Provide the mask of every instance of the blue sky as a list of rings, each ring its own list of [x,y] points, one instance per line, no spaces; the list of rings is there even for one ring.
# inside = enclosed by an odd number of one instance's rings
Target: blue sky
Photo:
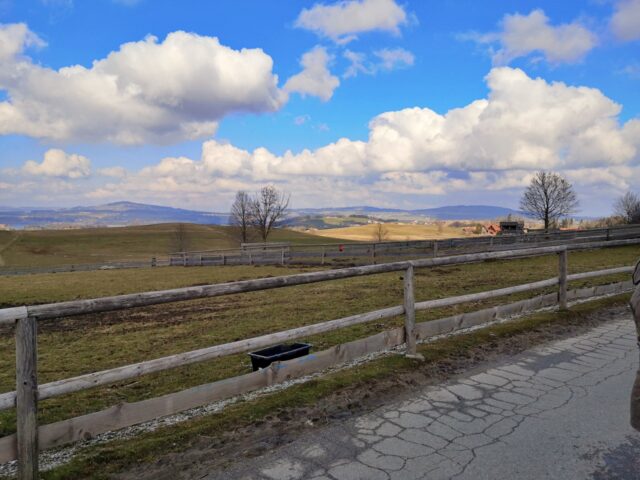
[[[63,206],[133,200],[187,207],[226,210],[235,191],[273,183],[291,192],[294,206],[337,206],[359,204],[406,207],[469,203],[515,206],[530,176],[539,168],[558,170],[575,183],[585,215],[607,215],[616,196],[626,189],[638,190],[632,179],[640,170],[640,0],[548,1],[438,1],[352,0],[341,2],[106,0],[0,0],[0,116],[0,205],[40,205]]]

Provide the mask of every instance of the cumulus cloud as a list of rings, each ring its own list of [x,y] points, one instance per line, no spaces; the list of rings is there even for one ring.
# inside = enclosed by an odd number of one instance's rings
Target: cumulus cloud
[[[23,24],[0,25],[0,90],[6,90],[9,99],[0,103],[0,134],[22,134],[34,137],[59,140],[102,141],[124,144],[159,143],[206,137],[214,133],[221,118],[233,112],[269,112],[277,110],[286,102],[287,95],[277,87],[278,79],[272,72],[273,60],[260,49],[235,50],[220,44],[219,39],[180,31],[171,33],[162,41],[150,36],[141,41],[126,43],[103,59],[94,61],[90,67],[75,65],[55,70],[37,64],[22,56],[26,47],[42,45],[42,41]]]
[[[610,28],[618,38],[624,41],[640,40],[640,0],[620,0],[616,5],[615,11],[610,21]]]
[[[4,63],[14,59],[23,52],[25,48],[38,47],[43,47],[47,44],[35,34],[29,30],[26,24],[22,23],[4,25],[0,24],[0,62]]]
[[[328,68],[328,64],[332,59],[324,47],[317,46],[303,55],[300,63],[304,69],[301,72],[289,78],[283,87],[286,92],[295,92],[301,94],[303,97],[307,95],[319,97],[322,101],[328,101],[332,96],[335,89],[339,86],[340,82],[336,76],[332,75]]]
[[[29,175],[75,179],[87,177],[91,174],[91,163],[89,159],[81,155],[75,154],[68,154],[62,150],[58,149],[50,149],[44,155],[43,161],[39,163],[32,160],[26,162],[23,167],[23,172]]]
[[[408,22],[408,16],[403,7],[397,4],[395,0],[345,0],[332,5],[318,4],[309,9],[303,9],[294,24],[298,27],[312,31],[320,36],[327,37],[338,43],[344,44],[356,39],[358,34],[373,31],[385,31],[396,35],[400,33],[400,27]]]
[[[298,206],[352,204],[393,202],[400,205],[403,198],[455,198],[459,202],[476,200],[480,194],[486,199],[495,192],[496,201],[503,202],[512,195],[514,204],[536,170],[545,169],[560,171],[576,184],[578,192],[598,192],[598,202],[611,202],[621,191],[633,187],[633,180],[640,177],[640,118],[621,123],[619,116],[622,107],[595,89],[528,77],[522,70],[508,67],[495,67],[486,77],[489,94],[466,105],[440,114],[428,108],[418,107],[382,113],[370,120],[368,137],[365,141],[343,138],[320,148],[277,154],[262,147],[251,151],[214,140],[204,142],[200,158],[171,157],[95,189],[91,198],[108,199],[128,197],[147,201],[151,199],[168,201],[179,197],[189,204],[226,206],[237,189],[255,190],[265,183],[272,182],[291,192]]]
[[[550,63],[571,63],[581,60],[597,43],[597,36],[578,22],[556,25],[551,25],[548,18],[543,11],[538,9],[533,11],[527,15],[517,14],[507,14],[502,21],[502,31],[484,34],[472,34],[463,36],[483,44],[493,45],[498,44],[499,48],[493,54],[493,62],[497,65],[504,65],[519,57],[525,57],[532,53],[541,53]]]

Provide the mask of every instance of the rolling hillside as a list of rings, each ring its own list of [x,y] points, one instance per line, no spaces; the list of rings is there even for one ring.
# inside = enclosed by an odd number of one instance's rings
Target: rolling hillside
[[[109,228],[96,228],[52,230],[0,231],[0,266],[22,267],[33,266],[46,266],[87,263],[99,263],[113,261],[149,260],[153,256],[161,256],[177,250],[181,250],[177,232],[179,224],[159,224],[155,225]],[[184,224],[183,246],[190,250],[200,250],[238,248],[238,243],[230,227],[209,225]],[[294,243],[326,243],[328,239],[308,234],[284,229],[274,230],[269,241],[288,241]]]
[[[148,225],[162,223],[194,223],[206,225],[228,225],[228,213],[207,212],[129,202],[116,202],[104,205],[67,208],[24,208],[0,207],[0,225],[4,224],[13,229],[36,228],[87,227],[139,225]],[[414,220],[487,220],[506,216],[510,214],[518,216],[522,213],[505,207],[473,205],[458,205],[425,209],[409,210],[363,206],[332,208],[290,209],[283,223],[284,226],[291,226],[313,228],[326,228],[364,223],[370,218],[409,223]]]

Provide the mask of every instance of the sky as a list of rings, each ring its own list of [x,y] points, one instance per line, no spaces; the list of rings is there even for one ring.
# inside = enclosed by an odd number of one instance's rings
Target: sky
[[[517,207],[524,188],[537,170],[557,171],[572,182],[579,197],[581,216],[609,215],[615,199],[627,190],[640,191],[640,0],[526,1],[478,0],[351,0],[337,1],[215,0],[0,0],[0,206],[68,207],[126,200],[210,211],[227,211],[237,190],[254,191],[270,183],[291,194],[292,208],[366,205],[402,208],[423,208],[446,205],[477,204]]]

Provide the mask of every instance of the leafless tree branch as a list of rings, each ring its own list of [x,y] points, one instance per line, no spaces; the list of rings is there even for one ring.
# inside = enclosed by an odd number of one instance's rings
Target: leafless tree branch
[[[579,205],[576,195],[571,184],[559,174],[552,172],[538,171],[522,196],[520,203],[520,208],[525,212],[537,219],[544,221],[544,225],[545,229],[549,229],[550,225],[556,223],[561,218],[572,214],[576,212]]]

